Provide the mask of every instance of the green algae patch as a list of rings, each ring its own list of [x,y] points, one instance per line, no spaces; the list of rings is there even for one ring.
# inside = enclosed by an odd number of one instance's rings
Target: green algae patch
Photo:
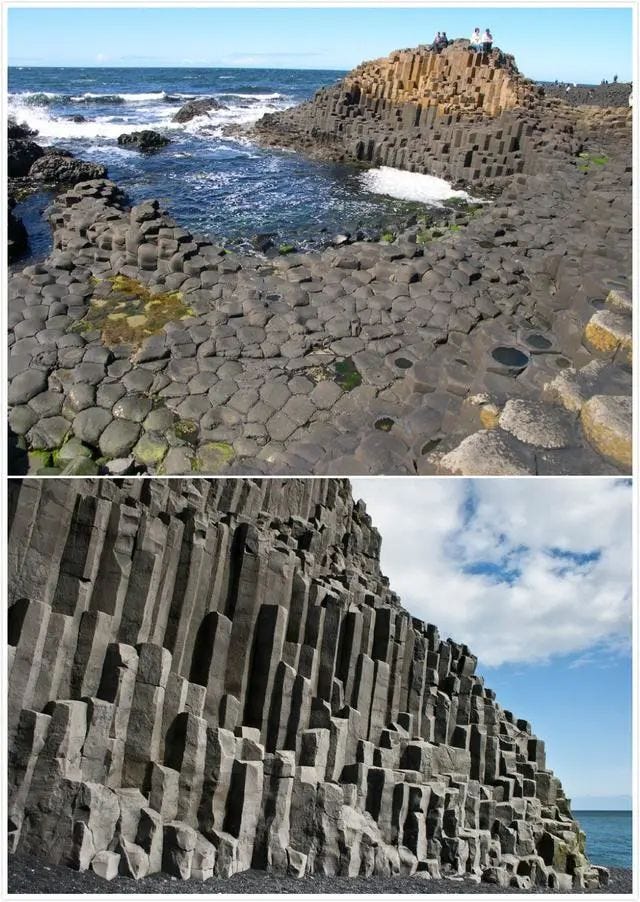
[[[192,421],[186,420],[180,420],[173,425],[169,431],[180,441],[190,444],[194,444],[197,442],[198,432],[198,425]]]
[[[334,380],[344,391],[350,391],[359,386],[362,382],[362,377],[352,360],[349,358],[344,360],[336,362],[334,366],[335,375]]]
[[[579,172],[586,173],[594,171],[594,167],[600,168],[606,165],[609,161],[609,157],[601,153],[583,152],[578,155],[579,162],[577,167]]]
[[[165,437],[159,433],[147,432],[142,435],[133,449],[132,453],[134,458],[137,462],[147,466],[158,466],[163,460],[169,449],[169,445]]]
[[[28,452],[29,469],[29,473],[33,474],[38,473],[41,469],[50,467],[53,463],[51,451],[42,450],[32,450]]]
[[[211,441],[199,446],[197,458],[192,463],[192,471],[201,472],[207,474],[214,474],[226,468],[234,459],[236,455],[233,448],[229,443],[221,441]]]
[[[84,318],[73,325],[72,330],[78,332],[96,330],[100,332],[104,344],[111,348],[123,344],[130,345],[134,350],[138,349],[149,336],[160,333],[168,323],[178,321],[194,315],[193,310],[185,304],[181,293],[177,291],[154,294],[142,283],[132,278],[122,275],[118,275],[109,279],[111,291],[106,297],[92,298],[87,312]]]
[[[281,244],[278,249],[278,250],[281,255],[285,255],[293,253],[295,250],[295,246],[290,244]]]

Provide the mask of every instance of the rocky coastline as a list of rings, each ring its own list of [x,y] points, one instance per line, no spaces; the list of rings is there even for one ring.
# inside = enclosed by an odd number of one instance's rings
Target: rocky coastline
[[[456,42],[440,55],[422,47],[364,65],[305,105],[263,118],[252,130],[254,140],[332,159],[435,173],[492,201],[450,208],[442,223],[421,222],[376,241],[348,241],[311,253],[273,252],[269,258],[233,253],[178,226],[155,201],[129,208],[118,187],[102,178],[85,181],[58,197],[49,212],[55,247],[48,259],[11,275],[9,287],[11,471],[18,473],[72,473],[407,474],[617,474],[631,472],[631,133],[628,107],[572,106],[549,96],[519,74],[512,58],[500,52],[471,54]]]

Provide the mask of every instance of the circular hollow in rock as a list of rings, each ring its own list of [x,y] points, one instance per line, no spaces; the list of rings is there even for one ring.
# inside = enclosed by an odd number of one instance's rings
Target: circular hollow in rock
[[[437,438],[427,441],[423,446],[421,450],[421,454],[425,455],[429,453],[435,449],[440,443],[441,439]]]
[[[531,333],[526,338],[527,345],[533,349],[538,350],[547,350],[552,346],[552,342],[544,336],[539,333]]]
[[[605,308],[605,303],[603,299],[594,297],[589,299],[590,306],[591,304],[596,310],[600,310]]]
[[[570,360],[562,356],[557,356],[554,361],[556,366],[561,369],[569,368],[572,364]]]
[[[529,356],[525,353],[517,348],[504,346],[497,346],[490,354],[496,362],[509,369],[515,371],[522,371],[528,364],[530,360]]]
[[[381,417],[375,421],[375,428],[381,431],[390,432],[394,424],[394,420],[389,417]]]
[[[413,362],[406,358],[400,357],[395,359],[395,364],[398,368],[403,369],[408,369],[413,366]]]

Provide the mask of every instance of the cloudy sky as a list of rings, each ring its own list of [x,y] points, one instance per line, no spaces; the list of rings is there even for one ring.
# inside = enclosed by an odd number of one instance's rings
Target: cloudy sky
[[[631,490],[629,481],[609,479],[351,479],[355,496],[363,498],[382,537],[382,567],[409,612],[437,625],[442,635],[468,644],[479,659],[478,670],[506,708],[531,721],[535,731],[546,740],[550,764],[559,774],[576,808],[598,804],[590,797],[602,797],[607,808],[611,797],[626,796],[631,792]]]

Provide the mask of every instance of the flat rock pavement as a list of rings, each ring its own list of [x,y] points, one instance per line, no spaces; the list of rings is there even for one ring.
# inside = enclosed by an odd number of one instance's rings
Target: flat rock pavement
[[[599,133],[578,157],[555,162],[552,172],[508,178],[493,203],[454,212],[440,228],[412,227],[389,243],[365,242],[268,260],[235,254],[181,228],[152,201],[128,209],[119,188],[105,179],[82,183],[58,198],[50,212],[55,248],[46,260],[12,274],[9,281],[9,430],[12,473],[291,474],[616,474],[630,471],[631,333],[629,287],[631,275],[631,175],[628,148]]]
[[[238,873],[230,878],[214,878],[204,881],[174,879],[160,874],[137,881],[124,877],[117,877],[111,881],[106,881],[90,871],[78,872],[65,867],[45,864],[30,856],[10,855],[8,862],[8,891],[12,894],[115,894],[136,893],[155,894],[188,893],[211,894],[316,894],[320,893],[361,894],[379,893],[392,894],[449,894],[524,893],[520,890],[466,880],[436,879],[424,879],[420,877],[360,878],[322,877],[298,879],[279,876],[255,870]],[[632,869],[610,868],[610,881],[607,887],[589,890],[580,890],[581,894],[588,893],[627,894],[632,892]],[[557,891],[542,888],[534,888],[528,892],[551,894]]]

